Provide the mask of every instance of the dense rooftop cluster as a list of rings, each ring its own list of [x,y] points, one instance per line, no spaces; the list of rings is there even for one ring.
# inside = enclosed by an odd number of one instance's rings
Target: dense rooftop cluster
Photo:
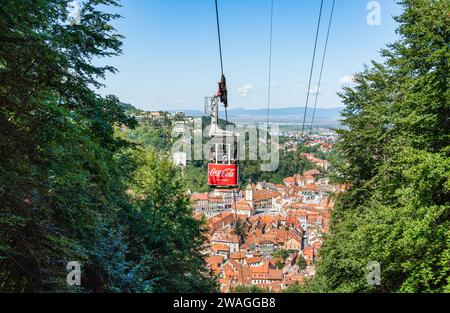
[[[318,164],[318,168],[284,179],[284,184],[274,184],[266,182],[249,183],[245,190],[215,190],[208,193],[193,193],[191,198],[196,217],[206,219],[208,227],[207,241],[204,253],[209,268],[218,278],[221,292],[231,292],[241,286],[249,287],[254,286],[273,292],[279,292],[291,285],[302,284],[306,278],[315,276],[315,263],[318,258],[323,236],[329,229],[329,222],[333,205],[330,195],[344,190],[345,186],[330,184],[328,177],[321,172],[326,169]],[[318,159],[311,155],[310,158],[318,163],[325,164],[325,160]]]

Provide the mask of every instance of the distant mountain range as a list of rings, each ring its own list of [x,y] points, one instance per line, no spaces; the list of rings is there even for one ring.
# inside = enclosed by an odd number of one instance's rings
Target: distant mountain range
[[[270,121],[274,123],[288,123],[292,122],[295,123],[302,122],[305,110],[305,108],[297,107],[293,108],[276,108],[270,109]],[[267,109],[248,109],[238,108],[228,110],[228,116],[230,120],[244,122],[266,122],[268,114]],[[330,124],[335,125],[339,124],[341,108],[324,109],[320,108],[316,110],[315,119],[315,124]],[[202,111],[194,110],[185,110],[185,113],[190,116],[201,116],[206,114]],[[313,109],[307,109],[307,124],[309,124],[312,118]]]
[[[305,108],[299,107],[292,107],[288,108],[276,108],[270,109],[270,123],[298,123],[303,121],[303,119]],[[228,110],[228,117],[230,121],[255,123],[256,122],[267,122],[267,109],[251,109],[237,108]],[[316,125],[339,125],[340,113],[343,108],[335,108],[327,109],[320,108],[316,109],[315,122]],[[196,110],[184,110],[185,114],[189,116],[204,116],[206,115],[204,111]],[[122,107],[126,110],[132,111],[133,110],[138,110],[134,106],[125,103],[121,103]],[[308,125],[311,121],[313,109],[309,108],[307,111],[307,118],[306,122]],[[169,110],[170,113],[178,112],[175,110]],[[220,114],[224,116],[223,110]]]

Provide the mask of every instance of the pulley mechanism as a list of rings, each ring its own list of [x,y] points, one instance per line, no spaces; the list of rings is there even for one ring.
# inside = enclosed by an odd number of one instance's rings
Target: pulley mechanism
[[[220,101],[224,106],[226,109],[228,106],[228,96],[226,79],[224,74],[222,74],[221,81],[217,84],[219,84],[219,88],[217,96],[219,97]]]

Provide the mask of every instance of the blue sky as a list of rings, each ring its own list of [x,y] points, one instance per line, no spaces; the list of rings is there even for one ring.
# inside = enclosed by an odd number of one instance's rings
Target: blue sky
[[[121,0],[123,7],[116,10],[124,17],[113,24],[125,37],[122,56],[100,61],[118,67],[119,73],[107,76],[105,89],[101,90],[101,94],[115,94],[123,101],[147,110],[203,109],[203,97],[213,95],[216,91],[220,72],[215,15],[214,0]],[[265,108],[267,103],[270,5],[270,0],[219,0],[225,73],[228,80],[230,104],[231,108]],[[334,19],[318,106],[322,108],[336,107],[342,105],[336,93],[349,76],[362,69],[363,64],[373,59],[380,60],[379,50],[396,39],[395,29],[396,25],[392,17],[400,14],[401,8],[392,0],[380,0],[382,22],[380,26],[369,26],[367,22],[367,0],[337,0]],[[273,66],[272,79],[272,107],[304,107],[306,98],[307,83],[311,61],[320,0],[274,0]],[[316,86],[332,0],[325,0],[316,67],[312,91]]]

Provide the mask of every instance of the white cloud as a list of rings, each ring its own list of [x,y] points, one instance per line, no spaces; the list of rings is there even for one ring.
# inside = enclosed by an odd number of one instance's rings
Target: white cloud
[[[238,93],[243,97],[247,97],[251,95],[254,91],[254,89],[252,85],[251,84],[247,84],[238,89]]]
[[[342,86],[344,86],[353,85],[355,82],[355,77],[352,75],[347,75],[349,76],[345,76],[338,80],[338,84]]]

